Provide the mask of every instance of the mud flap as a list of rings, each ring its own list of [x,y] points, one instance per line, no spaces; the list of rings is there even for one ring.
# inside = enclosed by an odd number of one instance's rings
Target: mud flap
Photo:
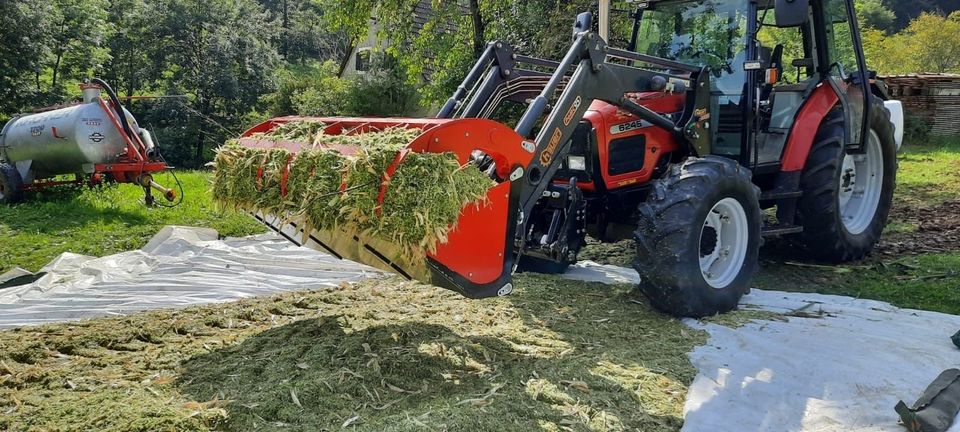
[[[903,424],[909,432],[947,432],[960,410],[960,369],[951,369],[942,373],[925,391],[919,400],[910,408],[902,401],[894,408],[900,416]]]

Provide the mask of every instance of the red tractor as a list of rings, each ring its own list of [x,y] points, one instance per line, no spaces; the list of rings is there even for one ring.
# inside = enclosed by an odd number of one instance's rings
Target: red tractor
[[[353,234],[328,232],[306,235],[279,217],[260,216],[294,241],[456,291],[474,299],[511,293],[513,273],[519,269],[559,273],[575,262],[587,234],[604,240],[635,238],[641,291],[661,310],[680,316],[700,317],[732,310],[750,287],[763,237],[788,236],[813,258],[831,262],[858,260],[867,255],[879,240],[890,210],[897,169],[896,154],[902,135],[902,111],[866,67],[852,0],[664,0],[630,2],[627,49],[610,48],[609,2],[601,2],[599,33],[594,33],[590,12],[578,16],[571,48],[560,62],[519,56],[506,44],[492,43],[434,120],[322,118],[332,135],[401,125],[423,131],[406,151],[456,153],[463,164],[474,164],[497,181],[486,207],[465,209],[448,242],[422,260],[392,259],[388,244]],[[772,28],[796,36],[794,58],[787,58],[785,46],[765,47],[757,36]],[[252,146],[299,146],[289,143],[266,143],[251,136],[294,118],[273,119],[248,131],[242,142]],[[513,129],[495,121],[517,103],[525,110]],[[384,175],[382,192],[402,160],[401,155]],[[785,83],[787,64],[796,69],[796,79]]]

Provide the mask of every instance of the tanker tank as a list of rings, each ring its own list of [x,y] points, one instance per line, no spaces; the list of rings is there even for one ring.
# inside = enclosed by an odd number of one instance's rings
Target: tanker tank
[[[66,183],[97,184],[105,178],[122,183],[136,183],[145,188],[148,204],[152,204],[151,188],[159,190],[170,200],[174,192],[155,184],[150,174],[168,169],[159,155],[150,132],[140,127],[132,114],[121,105],[115,93],[101,80],[93,80],[94,84],[86,83],[81,86],[83,96],[80,104],[49,111],[13,117],[0,131],[0,204],[16,202],[23,198],[23,192]],[[75,175],[74,181],[62,181],[57,176]],[[101,98],[101,90],[106,90],[110,97],[107,101]]]

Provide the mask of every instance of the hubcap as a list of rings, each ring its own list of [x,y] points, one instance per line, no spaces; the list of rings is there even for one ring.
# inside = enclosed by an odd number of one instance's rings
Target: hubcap
[[[749,234],[749,230],[746,212],[740,202],[732,198],[725,198],[717,203],[708,214],[702,226],[700,237],[700,256],[699,263],[704,280],[712,287],[716,289],[723,289],[732,284],[740,273],[746,257]]]
[[[872,129],[867,137],[864,154],[846,154],[843,161],[842,170],[839,181],[839,205],[841,217],[845,228],[850,233],[856,235],[865,232],[873,222],[878,209],[882,192],[884,175],[883,156],[878,136]]]

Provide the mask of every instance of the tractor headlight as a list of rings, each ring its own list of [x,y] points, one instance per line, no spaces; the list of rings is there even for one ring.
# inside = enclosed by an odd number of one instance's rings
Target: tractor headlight
[[[586,171],[586,162],[584,156],[579,156],[569,155],[567,158],[567,167],[571,170]]]

